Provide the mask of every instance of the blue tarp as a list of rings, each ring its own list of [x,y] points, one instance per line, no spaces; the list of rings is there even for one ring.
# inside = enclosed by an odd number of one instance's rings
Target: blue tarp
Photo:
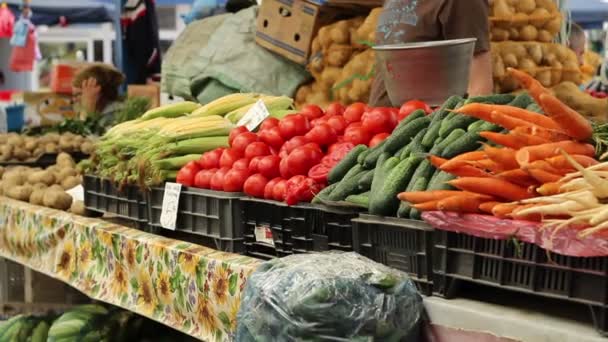
[[[33,14],[32,20],[35,25],[55,25],[59,23],[60,17],[65,17],[68,24],[112,22],[115,11],[114,0],[32,0],[31,3]],[[6,0],[9,7],[17,14],[23,0]]]
[[[598,0],[568,0],[567,5],[572,14],[572,20],[584,27],[589,29],[594,28],[599,28],[601,29],[604,22],[608,21],[608,3]]]

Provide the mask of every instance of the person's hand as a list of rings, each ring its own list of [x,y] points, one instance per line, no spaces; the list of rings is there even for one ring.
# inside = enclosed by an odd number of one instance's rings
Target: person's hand
[[[98,84],[96,79],[92,77],[88,79],[83,81],[81,85],[81,98],[83,109],[88,113],[92,113],[96,112],[96,108],[101,92],[101,88]]]

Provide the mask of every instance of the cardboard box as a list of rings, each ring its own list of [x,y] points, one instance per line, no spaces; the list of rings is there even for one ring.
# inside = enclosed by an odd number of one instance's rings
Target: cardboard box
[[[152,83],[144,85],[129,85],[127,91],[129,97],[146,97],[150,99],[150,108],[154,108],[160,106],[160,88],[159,84],[155,83]]]
[[[341,10],[316,4],[301,0],[264,0],[259,9],[257,21],[256,42],[260,45],[297,63],[304,65],[308,63],[312,42],[320,28],[335,21],[344,13],[344,9]]]
[[[51,126],[60,123],[67,118],[73,118],[77,116],[78,111],[71,95],[61,94],[49,91],[40,91],[38,92],[24,92],[23,99],[25,106],[25,121],[27,126]]]

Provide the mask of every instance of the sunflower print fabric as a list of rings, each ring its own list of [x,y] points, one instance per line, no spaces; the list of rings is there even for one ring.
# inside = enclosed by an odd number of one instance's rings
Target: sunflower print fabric
[[[0,197],[0,256],[10,259],[65,282],[93,298],[136,312],[205,341],[228,341],[233,339],[241,297],[248,277],[259,265],[261,261],[244,256],[216,251],[208,248],[131,229],[100,220],[81,217]]]

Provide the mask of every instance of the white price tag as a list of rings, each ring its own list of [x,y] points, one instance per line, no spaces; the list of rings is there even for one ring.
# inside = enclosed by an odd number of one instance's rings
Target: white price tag
[[[162,227],[167,229],[174,230],[176,229],[176,225],[178,210],[180,196],[182,185],[180,184],[167,182],[165,186],[165,190],[163,200],[162,210],[160,219],[160,223]]]
[[[237,124],[237,126],[245,126],[248,130],[252,131],[266,119],[270,114],[263,100],[258,100],[254,105],[244,116]]]
[[[271,229],[269,227],[265,226],[256,226],[254,232],[256,241],[274,246],[274,242]]]
[[[79,185],[75,187],[66,191],[73,199],[75,201],[84,201],[84,189],[82,185]]]

